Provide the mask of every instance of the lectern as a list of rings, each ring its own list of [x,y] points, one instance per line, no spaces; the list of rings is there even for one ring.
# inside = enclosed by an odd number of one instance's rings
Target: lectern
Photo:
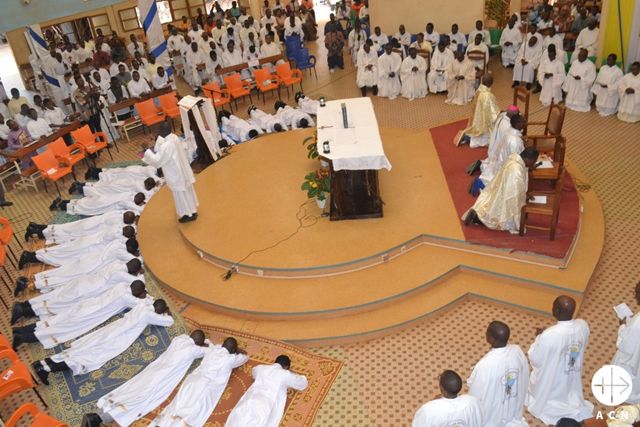
[[[354,98],[344,100],[328,101],[325,106],[318,109],[317,122],[318,136],[317,147],[321,157],[330,162],[331,171],[330,220],[337,220],[383,217],[383,205],[379,189],[378,170],[383,169],[391,170],[391,165],[384,152],[377,122],[370,98]],[[344,116],[346,111],[346,122]]]

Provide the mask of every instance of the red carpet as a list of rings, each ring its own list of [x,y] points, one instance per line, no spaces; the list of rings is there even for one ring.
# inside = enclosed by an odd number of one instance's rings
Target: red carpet
[[[484,227],[476,226],[463,227],[465,240],[472,243],[524,252],[530,252],[556,258],[564,258],[570,249],[577,230],[579,215],[579,200],[575,185],[569,174],[565,174],[565,181],[562,195],[558,226],[555,241],[550,241],[548,232],[537,230],[528,230],[524,236],[512,235],[507,232],[490,230]],[[459,217],[471,207],[476,199],[468,193],[469,185],[473,178],[467,175],[465,171],[468,165],[476,160],[486,158],[487,148],[471,148],[467,145],[458,148],[453,144],[453,140],[457,133],[466,127],[467,120],[465,120],[430,129],[431,134]],[[546,219],[530,217],[528,222],[534,224],[539,220],[542,225]]]

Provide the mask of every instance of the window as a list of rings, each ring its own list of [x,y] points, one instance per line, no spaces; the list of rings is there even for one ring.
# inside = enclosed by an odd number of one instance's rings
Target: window
[[[93,30],[93,34],[96,35],[98,29],[102,30],[103,34],[110,34],[112,30],[109,20],[108,15],[104,14],[99,15],[90,16],[91,26]]]
[[[162,24],[169,23],[173,21],[172,17],[170,4],[169,0],[159,0],[161,1],[156,1],[157,9],[161,25]],[[140,28],[142,25],[142,19],[140,9],[136,6],[136,12],[139,18]]]
[[[141,24],[139,16],[138,7],[131,7],[133,8],[123,9],[119,11],[120,21],[121,19],[122,28],[126,31],[130,31],[135,30],[141,28]]]

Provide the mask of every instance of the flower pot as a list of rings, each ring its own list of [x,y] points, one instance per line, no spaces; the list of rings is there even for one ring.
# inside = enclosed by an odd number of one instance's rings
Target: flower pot
[[[322,200],[316,198],[316,202],[317,204],[320,209],[324,209],[326,205],[327,201],[326,195],[325,198]]]

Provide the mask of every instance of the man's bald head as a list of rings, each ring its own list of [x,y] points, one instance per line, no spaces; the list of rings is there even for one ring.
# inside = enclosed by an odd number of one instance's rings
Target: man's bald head
[[[462,381],[460,376],[455,372],[451,370],[445,370],[440,376],[439,383],[440,389],[444,397],[451,398],[456,398],[462,387]]]
[[[123,215],[123,222],[128,225],[133,224],[135,221],[136,216],[134,212],[130,211],[126,211]]]
[[[506,346],[508,342],[510,335],[510,328],[505,323],[498,321],[492,321],[489,325],[486,332],[486,338],[490,345],[494,348],[501,348]]]
[[[238,344],[236,339],[232,337],[227,337],[224,341],[222,345],[230,354],[234,354],[237,353],[238,348]]]
[[[570,418],[562,418],[558,420],[558,421],[555,425],[555,427],[581,427],[582,423]]]
[[[491,87],[493,83],[493,78],[491,74],[484,74],[482,78],[482,84],[488,87]]]
[[[574,299],[568,296],[563,295],[556,298],[553,304],[553,315],[557,320],[562,321],[571,320],[575,311],[576,304]]]
[[[205,343],[205,335],[203,331],[201,330],[194,330],[190,335],[195,344],[199,346],[203,346]]]
[[[163,121],[165,122],[160,123],[158,132],[158,136],[164,138],[166,138],[170,133],[171,135],[171,126],[169,122]]]

